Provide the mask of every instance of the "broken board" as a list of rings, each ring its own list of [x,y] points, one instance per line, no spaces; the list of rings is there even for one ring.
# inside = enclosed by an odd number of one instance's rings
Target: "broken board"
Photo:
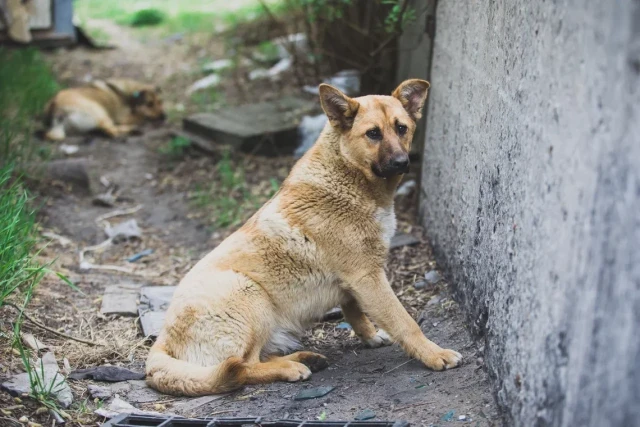
[[[310,113],[319,108],[317,102],[295,97],[286,97],[275,101],[243,105],[235,107],[224,108],[212,113],[198,113],[184,119],[183,127],[186,132],[211,140],[218,144],[230,146],[231,148],[254,154],[269,156],[288,155],[292,154],[299,144],[297,128],[303,116]]]

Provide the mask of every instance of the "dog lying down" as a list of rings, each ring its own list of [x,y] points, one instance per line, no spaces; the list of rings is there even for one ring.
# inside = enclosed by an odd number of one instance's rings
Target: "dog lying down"
[[[120,79],[111,79],[106,81],[97,80],[84,87],[66,89],[59,92],[47,105],[45,109],[46,124],[49,128],[45,135],[47,139],[55,141],[63,140],[68,134],[79,133],[87,133],[98,129],[110,137],[117,137],[136,131],[138,126],[147,121],[162,121],[166,117],[164,112],[160,88],[130,80]]]
[[[278,192],[242,227],[196,264],[180,283],[170,304],[164,326],[149,354],[146,364],[147,380],[150,386],[164,393],[194,396],[226,392],[248,384],[305,380],[314,372],[328,366],[327,358],[319,354],[300,350],[299,338],[305,329],[335,305],[340,304],[346,319],[366,346],[377,347],[398,342],[408,354],[435,370],[453,368],[461,363],[462,357],[458,352],[442,348],[425,337],[417,324],[400,303],[385,276],[384,268],[391,238],[395,232],[394,194],[403,174],[409,170],[409,153],[413,134],[427,96],[429,82],[415,79],[403,82],[390,96],[366,96],[352,99],[325,83],[319,89],[321,104],[329,120],[316,143],[296,164]],[[381,328],[377,332],[372,320]]]

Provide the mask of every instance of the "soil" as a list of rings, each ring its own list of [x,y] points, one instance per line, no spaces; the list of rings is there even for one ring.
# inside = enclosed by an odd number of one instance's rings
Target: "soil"
[[[100,300],[106,285],[127,282],[174,285],[199,258],[218,244],[269,197],[273,181],[280,183],[296,160],[292,158],[263,158],[235,153],[230,160],[234,168],[244,170],[245,186],[252,196],[235,223],[225,227],[217,226],[207,203],[198,203],[197,192],[219,181],[217,166],[223,154],[213,156],[191,149],[178,159],[159,153],[171,138],[171,130],[179,128],[179,116],[164,126],[146,129],[143,135],[112,141],[99,136],[70,138],[66,143],[79,145],[79,152],[72,156],[93,159],[95,165],[94,174],[120,190],[116,207],[94,205],[92,195],[73,191],[59,183],[41,183],[40,194],[48,196],[40,217],[43,232],[52,232],[69,240],[54,238],[39,254],[43,260],[55,260],[52,268],[69,276],[82,293],[75,291],[51,275],[44,278],[27,312],[52,329],[71,335],[107,344],[103,347],[90,347],[55,335],[26,322],[24,328],[53,349],[59,362],[66,358],[73,369],[112,363],[141,371],[150,342],[143,337],[137,319],[100,315]],[[308,420],[351,420],[366,408],[374,411],[378,420],[407,420],[413,425],[443,425],[454,423],[488,426],[502,425],[483,363],[482,349],[472,339],[457,304],[451,299],[446,281],[418,289],[414,285],[425,272],[437,268],[423,230],[415,224],[416,193],[397,199],[399,230],[421,237],[421,244],[391,250],[388,266],[389,279],[403,304],[420,323],[426,335],[441,346],[458,350],[465,357],[463,366],[444,372],[431,372],[409,357],[396,345],[378,349],[366,349],[348,330],[336,328],[340,320],[316,324],[305,337],[305,349],[319,352],[329,357],[330,367],[303,383],[283,383],[248,387],[187,411],[179,410],[182,400],[167,395],[138,406],[143,409],[177,413],[187,416],[261,416],[267,419],[290,418]],[[185,88],[197,78],[189,70],[196,68],[202,57],[222,58],[225,44],[209,39],[189,38],[178,43],[144,43],[127,34],[125,29],[106,21],[99,24],[119,46],[115,51],[92,51],[80,48],[49,53],[48,58],[63,83],[78,84],[88,72],[95,78],[115,75],[153,80],[165,89],[169,110],[182,103],[187,106],[180,114],[199,108],[183,95]],[[107,270],[79,270],[78,250],[101,242],[106,238],[98,217],[115,210],[140,206],[139,211],[107,220],[112,224],[134,217],[143,231],[141,239],[116,244],[101,253],[86,255],[93,263],[128,268],[130,273]],[[91,413],[100,403],[89,398],[86,381],[70,381],[76,402],[67,412],[71,418],[67,425],[99,425],[102,419]],[[19,401],[0,391],[0,408],[15,407],[0,415],[0,425],[10,425],[23,415],[47,425],[53,422],[46,413],[36,414],[38,405],[25,398]],[[20,360],[4,335],[0,340],[0,381],[22,369]],[[327,385],[336,388],[324,397],[302,401],[293,400],[300,390]],[[276,97],[279,93],[297,90],[269,84],[260,97]],[[125,258],[150,247],[155,252],[136,263],[126,263]],[[16,314],[7,308],[1,310],[0,328],[5,331]],[[229,93],[227,103],[243,102]],[[108,190],[101,184],[97,184],[97,192]],[[227,82],[237,78],[229,74]]]

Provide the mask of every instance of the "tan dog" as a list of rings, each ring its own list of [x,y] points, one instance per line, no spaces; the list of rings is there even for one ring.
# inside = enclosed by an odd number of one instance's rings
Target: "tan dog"
[[[113,79],[104,81],[96,81],[85,87],[67,89],[59,92],[48,104],[45,112],[49,128],[45,135],[48,140],[63,140],[68,133],[84,133],[96,130],[100,130],[110,137],[117,137],[132,132],[138,126],[146,121],[160,121],[165,119],[165,115],[159,88],[130,80]]]
[[[225,392],[247,384],[305,380],[312,372],[328,366],[324,356],[308,352],[287,353],[300,348],[298,338],[308,326],[337,304],[341,305],[346,319],[365,344],[373,348],[392,343],[389,336],[400,344],[408,354],[435,371],[455,367],[462,361],[457,351],[443,349],[425,337],[420,328],[402,306],[389,284],[384,271],[389,244],[396,226],[393,202],[395,189],[409,166],[409,152],[416,121],[420,118],[429,83],[422,80],[407,80],[389,96],[368,96],[351,99],[329,85],[320,85],[321,104],[330,121],[315,144],[295,166],[277,194],[240,229],[194,266],[178,286],[168,311],[165,325],[149,354],[146,365],[147,382],[157,390],[167,393],[192,396]],[[382,329],[377,332],[368,315]]]

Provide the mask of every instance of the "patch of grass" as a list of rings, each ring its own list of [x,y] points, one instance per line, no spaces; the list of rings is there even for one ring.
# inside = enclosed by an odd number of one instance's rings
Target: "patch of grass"
[[[131,17],[129,24],[134,27],[155,26],[160,24],[165,21],[167,17],[165,13],[157,9],[153,8],[149,8],[147,9],[142,9],[135,12]]]
[[[39,148],[30,142],[33,129],[34,117],[42,116],[46,104],[59,88],[49,68],[38,51],[32,48],[17,50],[9,50],[0,47],[0,103],[0,168],[12,163],[24,163],[33,158]]]
[[[191,96],[191,100],[198,106],[200,111],[210,111],[218,107],[223,101],[223,95],[215,88],[207,88],[194,92]]]
[[[175,159],[180,158],[184,156],[191,145],[191,141],[187,138],[181,136],[177,136],[169,140],[167,144],[159,148],[160,153],[167,156]]]
[[[139,26],[132,24],[140,19],[139,13],[144,14],[141,21],[148,25],[156,25],[166,33],[183,32],[203,32],[212,31],[219,24],[231,26],[257,18],[265,13],[259,1],[255,0],[236,0],[231,2],[226,0],[130,0],[124,2],[97,0],[74,0],[74,11],[81,21],[85,21],[89,19],[109,19],[121,25]],[[283,0],[267,0],[273,13],[283,10],[285,6]],[[154,15],[151,20],[152,24],[148,24],[150,15]],[[163,19],[157,19],[162,15]]]
[[[31,382],[31,396],[43,405],[58,410],[53,396],[59,384],[45,384],[43,377],[44,366],[33,366],[29,351],[23,347],[20,334],[23,318],[22,312],[29,303],[35,289],[45,274],[50,273],[49,265],[41,265],[36,260],[36,209],[17,171],[27,163],[41,157],[42,153],[32,141],[34,117],[42,114],[45,105],[58,89],[58,85],[38,51],[33,49],[9,50],[0,48],[0,152],[0,307],[10,302],[20,310],[13,324],[13,344],[18,350]],[[73,286],[66,277],[58,274],[61,279]]]

